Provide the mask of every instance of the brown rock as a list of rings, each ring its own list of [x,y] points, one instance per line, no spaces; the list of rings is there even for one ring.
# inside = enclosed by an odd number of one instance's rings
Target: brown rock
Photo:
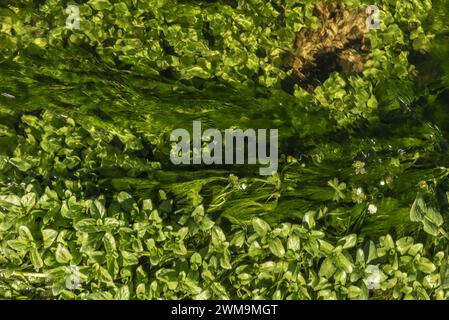
[[[288,65],[293,69],[292,74],[300,86],[308,89],[312,89],[326,80],[332,72],[337,71],[346,74],[356,74],[362,72],[365,64],[369,57],[370,49],[369,41],[365,35],[369,31],[366,25],[367,14],[364,9],[353,10],[349,11],[343,3],[326,4],[316,4],[316,14],[322,25],[316,30],[309,28],[304,28],[299,31],[296,36],[293,55]]]

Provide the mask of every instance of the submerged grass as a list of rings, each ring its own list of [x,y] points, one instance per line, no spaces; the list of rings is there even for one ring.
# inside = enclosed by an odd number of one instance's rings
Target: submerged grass
[[[363,72],[359,76],[331,71],[310,93],[297,85],[286,92],[283,81],[294,74],[284,69],[283,54],[292,48],[297,30],[318,27],[319,16],[314,13],[315,3],[282,1],[209,2],[159,1],[152,7],[145,1],[87,1],[81,5],[81,30],[65,30],[64,1],[8,3],[1,8],[1,32],[0,95],[0,298],[86,299],[258,298],[287,299],[447,299],[449,284],[447,226],[449,174],[446,111],[449,102],[446,64],[436,63],[446,57],[444,24],[430,23],[430,17],[446,17],[444,1],[385,1],[378,4],[382,12],[381,30],[368,33],[372,52]],[[169,133],[176,128],[191,128],[192,121],[199,119],[209,128],[279,128],[279,173],[269,177],[258,177],[258,166],[173,166],[169,160]],[[426,83],[425,65],[436,65],[438,74]],[[362,1],[347,1],[352,11],[364,6]],[[408,61],[418,53],[429,56],[427,60]]]

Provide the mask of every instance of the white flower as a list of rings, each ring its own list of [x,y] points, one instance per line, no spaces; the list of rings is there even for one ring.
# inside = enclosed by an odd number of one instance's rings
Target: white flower
[[[247,188],[246,184],[243,183],[239,185],[240,190],[245,190]]]
[[[368,207],[368,211],[370,214],[374,214],[377,213],[377,206],[373,205],[375,204],[370,204]]]

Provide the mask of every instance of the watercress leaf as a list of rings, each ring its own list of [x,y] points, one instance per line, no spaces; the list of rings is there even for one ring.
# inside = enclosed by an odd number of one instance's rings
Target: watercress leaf
[[[280,239],[276,238],[269,242],[269,248],[272,253],[273,254],[278,257],[282,258],[285,254],[285,250],[283,245]]]
[[[419,222],[423,221],[425,215],[426,205],[423,198],[421,194],[418,194],[411,208],[410,213],[410,220],[415,222]]]
[[[57,262],[62,264],[66,264],[70,262],[72,258],[72,256],[67,248],[62,244],[58,244],[58,245],[55,252],[55,257]]]
[[[324,259],[319,270],[319,275],[327,279],[330,279],[335,272],[337,268],[335,266],[331,257],[330,259],[329,257]]]
[[[77,221],[74,225],[74,228],[79,231],[87,233],[94,233],[102,230],[98,225],[97,227],[97,223],[96,219],[91,218],[88,218]]]
[[[20,226],[19,229],[19,237],[25,240],[26,241],[30,242],[34,242],[34,239],[28,227],[24,226]]]
[[[357,235],[355,234],[351,234],[349,235],[344,237],[340,239],[339,240],[337,244],[338,245],[342,245],[343,250],[344,249],[348,249],[352,248],[356,245],[357,241]]]
[[[336,265],[340,268],[347,273],[352,273],[353,269],[353,268],[352,264],[344,254],[341,253],[336,255]]]
[[[439,232],[439,230],[438,226],[431,221],[425,218],[425,219],[421,221],[423,224],[423,228],[425,232],[433,236],[438,236]]]
[[[418,269],[425,273],[429,274],[435,271],[436,269],[435,265],[428,259],[424,257],[421,257],[418,262]]]
[[[58,232],[56,230],[50,229],[45,229],[43,230],[42,231],[42,235],[44,244],[44,248],[48,248],[51,247],[51,246],[57,237],[58,236]]]
[[[269,225],[266,222],[259,218],[253,218],[252,221],[252,225],[257,234],[262,237],[266,235],[271,229]]]
[[[27,252],[30,246],[30,243],[26,240],[22,238],[23,239],[18,238],[20,239],[10,240],[7,243],[9,247],[13,249],[20,255],[25,255]]]
[[[30,260],[33,265],[34,269],[38,271],[40,269],[43,267],[43,261],[36,247],[33,246],[30,250]]]
[[[426,211],[425,218],[429,220],[431,222],[438,227],[439,227],[444,223],[442,215],[434,209],[432,208],[428,208]]]

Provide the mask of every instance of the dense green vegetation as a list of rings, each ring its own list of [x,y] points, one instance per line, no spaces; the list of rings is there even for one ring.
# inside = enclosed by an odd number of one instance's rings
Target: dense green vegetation
[[[362,75],[348,75],[333,71],[314,91],[296,85],[286,91],[285,84],[291,73],[285,62],[293,47],[296,32],[303,27],[316,27],[320,23],[312,10],[317,1],[277,0],[211,1],[159,0],[0,1],[0,214],[0,298],[22,299],[449,299],[448,215],[449,211],[449,118],[446,110],[449,106],[449,2],[445,0],[378,1],[381,29],[369,31],[371,53]],[[258,176],[258,166],[173,166],[169,160],[169,133],[175,128],[190,128],[197,118],[210,128],[279,128],[280,164],[278,173],[270,177]],[[66,29],[67,5],[80,6],[80,29]],[[346,1],[348,8],[366,8],[370,1]]]

